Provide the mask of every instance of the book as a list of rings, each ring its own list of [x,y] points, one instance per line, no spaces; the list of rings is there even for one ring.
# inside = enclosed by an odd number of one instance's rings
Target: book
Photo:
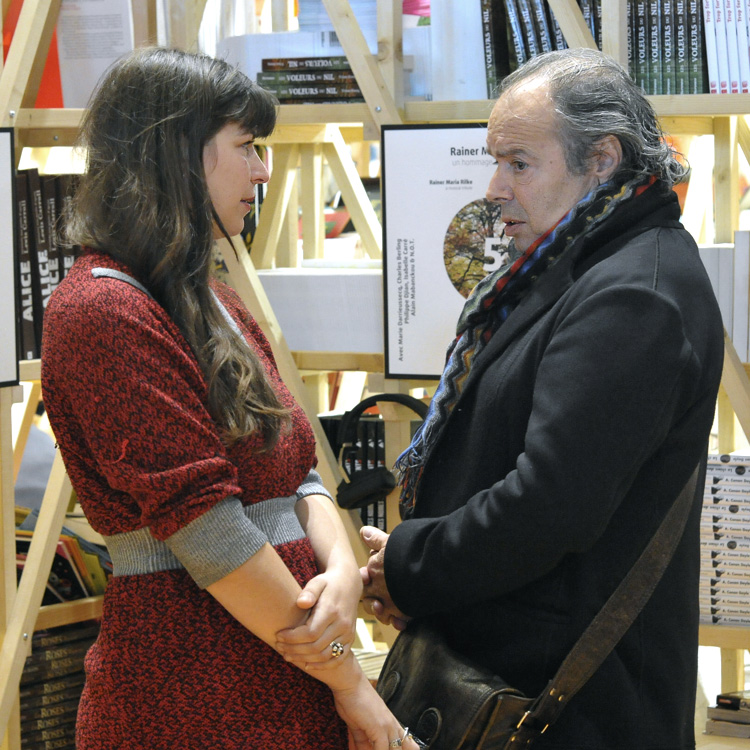
[[[319,70],[323,69],[332,70],[351,70],[348,60],[345,56],[317,56],[311,57],[267,58],[263,58],[261,62],[263,72],[302,70]]]
[[[713,735],[727,736],[743,738],[750,738],[750,725],[736,723],[711,719],[706,720],[705,730],[706,734]]]
[[[567,49],[568,46],[561,29],[560,25],[555,16],[554,12],[550,7],[549,12],[551,28],[553,35],[556,50],[562,50]]]
[[[725,15],[725,0],[713,0],[713,10],[714,28],[717,60],[718,64],[718,87],[719,93],[724,94],[729,93],[729,65],[727,45],[727,35]]]
[[[689,24],[687,0],[674,0],[674,56],[675,78],[675,94],[690,94],[689,46],[688,28]]]
[[[269,87],[279,100],[284,99],[297,99],[313,101],[313,100],[326,99],[328,100],[337,99],[347,100],[362,97],[362,91],[357,87],[341,87],[335,84],[300,84],[302,85],[280,86]]]
[[[57,216],[63,218],[69,211],[77,179],[75,175],[63,174],[56,176],[56,192]],[[68,244],[67,240],[61,240],[58,232],[61,263],[61,278],[64,278],[72,266],[76,258],[81,252],[80,246],[72,246]]]
[[[737,22],[735,14],[736,0],[724,0],[724,14],[728,68],[728,73],[729,93],[740,93],[740,75],[738,42],[737,29]]]
[[[748,32],[748,10],[750,6],[746,5],[745,0],[734,0],[735,4],[735,13],[737,42],[739,58],[740,78],[740,93],[750,93],[750,36]]]
[[[662,66],[662,94],[669,95],[676,93],[676,71],[675,13],[674,0],[661,0],[661,44],[662,50],[661,54]]]
[[[662,52],[661,29],[662,23],[661,0],[648,0],[647,10],[648,24],[648,54],[649,88],[647,93],[651,95],[659,95],[663,93],[662,70],[661,56]]]
[[[707,64],[708,81],[709,93],[715,94],[720,93],[719,76],[719,60],[717,50],[717,40],[714,5],[714,0],[702,0],[703,15],[704,23],[704,39]]]
[[[512,67],[517,68],[527,61],[529,57],[526,46],[524,42],[524,36],[519,9],[516,0],[503,0],[508,22],[509,35],[512,41]]]
[[[547,3],[543,0],[531,0],[534,24],[542,53],[554,50],[553,38],[547,13]]]
[[[743,709],[750,710],[750,691],[744,690],[742,691],[729,691],[719,693],[716,698],[716,703],[718,707],[726,709],[738,710]]]
[[[79,694],[82,691],[85,680],[85,675],[83,671],[77,672],[49,679],[42,682],[34,682],[21,686],[19,693],[19,697],[22,704],[27,701],[35,701],[46,698],[55,700],[54,696],[73,690],[78,689]]]
[[[21,327],[22,358],[27,360],[39,358],[36,329],[34,322],[34,311],[31,242],[31,223],[29,211],[28,182],[26,172],[16,172],[16,205],[18,224],[18,243],[17,252],[19,267],[19,292]]]
[[[331,70],[325,69],[321,70],[283,71],[270,72],[266,73],[259,72],[256,77],[256,82],[262,86],[285,86],[301,84],[305,85],[314,84],[344,84],[356,86],[356,78],[350,68],[341,70]]]
[[[531,0],[517,0],[524,43],[530,58],[536,56],[541,53],[541,48],[534,23],[531,4]]]
[[[495,45],[492,16],[493,12],[492,4],[492,0],[481,0],[482,31],[483,51],[486,74],[487,98],[493,98],[498,84],[498,79],[495,55]]]
[[[44,222],[48,239],[48,266],[51,291],[54,292],[61,279],[61,267],[59,241],[59,219],[57,207],[57,177],[53,175],[41,175],[41,182]]]
[[[704,42],[704,26],[701,16],[702,0],[687,0],[688,27],[687,28],[688,48],[689,94],[696,94],[708,93],[709,89],[706,56],[704,52],[706,48]],[[716,62],[714,57],[714,66]]]
[[[648,93],[650,88],[649,79],[649,50],[648,11],[648,0],[634,0],[634,37],[633,46],[635,62],[636,82],[644,92]]]

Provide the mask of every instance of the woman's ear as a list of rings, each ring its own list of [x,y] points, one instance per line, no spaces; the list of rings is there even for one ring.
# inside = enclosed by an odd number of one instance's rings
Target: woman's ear
[[[598,141],[594,146],[593,163],[593,174],[597,178],[599,185],[607,182],[618,169],[622,160],[622,147],[618,138],[613,135],[607,135]]]

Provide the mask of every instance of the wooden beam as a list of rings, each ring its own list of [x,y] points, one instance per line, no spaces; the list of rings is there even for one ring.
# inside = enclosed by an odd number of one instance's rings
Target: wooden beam
[[[715,243],[732,243],[735,229],[739,221],[739,177],[736,117],[717,117],[714,122],[714,165]]]
[[[34,106],[53,31],[57,20],[61,0],[26,0],[22,6],[7,58],[0,77],[0,126],[9,127],[15,125],[15,117],[21,108]]]
[[[627,31],[628,27],[627,14],[627,3],[620,0],[601,0],[601,8],[602,18],[601,22],[602,36],[602,51],[617,60],[624,69],[628,71],[628,50]]]
[[[322,258],[323,254],[325,234],[324,203],[322,188],[323,154],[323,148],[321,143],[311,144],[300,144],[300,176],[301,182],[300,193],[303,251],[303,257],[307,259]]]
[[[299,157],[299,146],[296,144],[277,146],[274,150],[274,162],[266,196],[263,202],[258,225],[253,240],[252,250],[256,268],[271,268],[281,233],[291,193],[295,185],[297,164]]]
[[[373,258],[382,258],[382,231],[380,223],[350,156],[346,145],[339,132],[333,135],[332,142],[324,144],[323,150],[338,186],[341,191],[355,227],[369,256]]]
[[[139,47],[155,45],[157,42],[157,17],[156,4],[155,0],[131,0],[134,38],[134,46]]]
[[[19,682],[29,648],[31,635],[35,624],[56,549],[55,539],[59,538],[72,489],[63,464],[61,454],[57,450],[21,578],[8,621],[0,652],[0,733],[6,727],[14,704],[17,699]]]
[[[378,46],[377,59],[379,67],[389,91],[393,94],[395,105],[400,111],[403,107],[404,97],[403,48],[403,0],[378,0],[377,5],[377,16]]]
[[[728,396],[738,420],[747,438],[750,439],[750,381],[729,336],[725,330],[724,339],[724,365],[722,375],[722,385]]]
[[[383,124],[401,123],[401,117],[392,94],[378,66],[375,58],[370,52],[366,41],[347,0],[322,0],[367,104],[372,118],[378,128]]]
[[[581,10],[574,0],[549,0],[549,4],[561,29],[568,46],[572,48],[580,47],[593,49],[597,49],[597,45],[583,17]]]

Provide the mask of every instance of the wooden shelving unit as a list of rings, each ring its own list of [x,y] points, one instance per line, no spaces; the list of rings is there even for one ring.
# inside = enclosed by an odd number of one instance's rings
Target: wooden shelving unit
[[[367,140],[378,139],[380,126],[387,123],[482,122],[489,118],[492,101],[403,101],[402,72],[397,52],[401,39],[401,0],[378,0],[379,39],[383,42],[378,58],[370,54],[346,0],[323,0],[365,97],[364,104],[286,105],[281,108],[278,129],[269,143],[277,148],[278,189],[273,221],[263,228],[258,255],[270,266],[287,212],[291,175],[301,163],[308,217],[317,213],[319,182],[314,171],[327,159],[360,208],[355,220],[368,241],[370,255],[378,257],[379,227],[341,149],[342,132]],[[40,609],[41,591],[64,516],[67,478],[59,461],[53,470],[21,586],[16,588],[14,556],[13,471],[14,461],[10,438],[10,406],[15,395],[12,387],[0,389],[0,688],[0,750],[16,750],[20,745],[17,700],[18,681],[32,629],[97,617],[101,611],[100,597]],[[18,154],[22,147],[72,146],[82,115],[81,109],[31,109],[61,0],[25,0],[8,57],[0,77],[0,126],[14,127]],[[717,241],[729,242],[736,227],[738,206],[737,153],[739,146],[750,158],[750,132],[742,115],[750,114],[750,95],[652,96],[652,102],[668,133],[715,136],[715,220]],[[335,488],[341,472],[323,434],[300,375],[300,370],[361,370],[371,373],[383,373],[383,353],[356,354],[317,352],[290,352],[247,253],[240,253],[239,261],[229,246],[222,247],[232,281],[272,343],[283,378],[310,416],[318,438],[320,469],[327,486]],[[750,383],[744,366],[727,340],[723,385],[725,405],[736,413],[745,432],[750,436]],[[701,626],[701,643],[721,647],[728,673],[723,689],[736,684],[742,655],[750,643],[750,630]],[[626,63],[625,0],[606,0],[603,4],[604,51]],[[205,0],[188,0],[170,5],[176,46],[193,47]],[[574,0],[549,0],[570,46],[595,46]],[[155,16],[152,0],[133,0],[138,40],[155,39]],[[351,513],[341,514],[361,560],[365,556],[357,537],[358,520]],[[397,414],[388,422],[393,450],[406,439]],[[21,362],[21,381],[40,381],[40,363]],[[408,383],[384,383],[391,390],[404,390]],[[308,236],[319,237],[319,227],[311,226]]]

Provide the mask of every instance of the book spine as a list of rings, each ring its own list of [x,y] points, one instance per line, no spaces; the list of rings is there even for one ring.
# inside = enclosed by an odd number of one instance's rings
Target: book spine
[[[708,67],[709,63],[716,66],[715,50],[713,54],[713,60],[707,60],[708,51],[704,42],[706,30],[702,16],[703,0],[687,0],[688,20],[688,63],[690,80],[689,87],[689,94],[709,93]]]
[[[534,22],[542,52],[549,52],[554,49],[552,35],[548,18],[547,17],[547,6],[545,0],[531,0]]]
[[[505,7],[503,0],[490,0],[491,4],[491,27],[492,39],[495,61],[495,68],[498,83],[511,72],[510,59],[509,30]],[[496,94],[493,90],[493,99]]]
[[[690,94],[690,77],[688,43],[688,23],[687,0],[675,0],[674,6],[675,12],[674,38],[675,46],[675,94]]]
[[[649,66],[649,93],[652,95],[659,95],[663,93],[662,76],[661,47],[661,4],[660,0],[648,0],[649,48],[648,64]]]
[[[716,27],[714,13],[714,0],[702,0],[702,4],[704,20],[704,39],[707,62],[708,75],[709,93],[720,93],[719,74],[719,64],[717,50],[717,44]]]
[[[331,71],[324,70],[320,71],[281,71],[269,73],[257,72],[256,81],[261,86],[272,85],[288,86],[293,85],[325,84],[329,85],[333,84],[353,86],[357,85],[356,79],[353,73],[349,70]]]
[[[582,13],[585,24],[589,29],[594,39],[596,40],[596,30],[594,18],[594,0],[577,0]]]
[[[19,171],[16,176],[16,192],[18,224],[18,246],[17,251],[19,267],[19,299],[20,303],[22,359],[35,359],[39,357],[34,319],[32,264],[31,243],[31,225],[29,211],[28,186],[27,174]]]
[[[355,97],[361,97],[362,93],[359,88],[351,87],[340,87],[335,85],[317,84],[312,85],[286,86],[273,86],[272,91],[279,99],[283,98],[318,99],[323,99],[340,98],[345,99]]]
[[[634,47],[636,74],[636,82],[646,94],[650,91],[649,78],[649,38],[648,15],[648,0],[635,0],[634,8],[635,12],[634,28],[635,32]]]
[[[661,57],[662,63],[662,94],[671,95],[675,93],[676,89],[675,44],[674,34],[675,12],[673,0],[661,0],[661,33],[662,53]]]
[[[740,94],[740,72],[737,25],[735,13],[736,0],[724,0],[724,13],[726,42],[728,65],[728,73],[729,93]]]
[[[748,18],[746,0],[735,0],[735,13],[740,75],[740,93],[750,93],[750,38],[747,23]]]
[[[718,64],[718,83],[719,93],[724,94],[729,93],[729,64],[727,50],[727,39],[725,17],[725,0],[713,0],[713,6],[714,28],[715,36],[716,52]]]
[[[593,18],[595,31],[594,36],[598,49],[602,51],[602,0],[594,0],[593,5]]]
[[[486,78],[487,98],[490,99],[494,97],[494,93],[498,84],[493,28],[492,9],[492,0],[481,0],[482,36]]]
[[[533,13],[531,7],[531,0],[518,0],[518,7],[520,12],[521,24],[523,31],[523,37],[528,51],[529,57],[537,56],[541,50],[537,38],[533,20]]]
[[[41,181],[44,221],[48,242],[48,267],[51,291],[54,292],[61,279],[61,270],[58,231],[58,221],[56,191],[56,176],[42,176]]]
[[[516,0],[503,0],[505,6],[508,23],[513,44],[512,47],[515,59],[515,67],[518,67],[528,60],[529,56],[526,49],[521,21],[520,14]]]
[[[310,57],[288,58],[265,58],[261,60],[262,71],[267,72],[291,70],[319,70],[323,69],[336,70],[346,70],[351,68],[347,59],[345,56],[330,56],[328,57]]]

